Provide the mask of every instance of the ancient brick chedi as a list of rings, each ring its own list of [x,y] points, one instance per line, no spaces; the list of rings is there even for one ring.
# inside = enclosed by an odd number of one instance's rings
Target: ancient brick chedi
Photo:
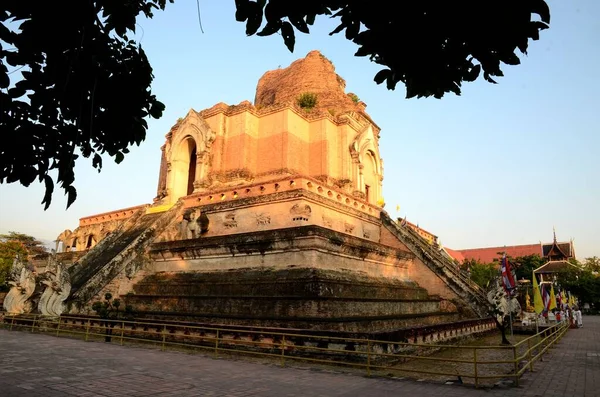
[[[379,129],[355,95],[345,93],[345,83],[329,60],[315,50],[286,68],[268,72],[259,80],[254,104],[247,101],[232,106],[222,103],[201,111],[191,110],[168,131],[163,148],[157,194],[153,203],[82,218],[78,229],[63,232],[58,238],[56,259],[67,266],[70,291],[64,302],[65,312],[88,312],[91,304],[106,292],[125,298],[139,316],[203,322],[358,332],[392,331],[482,317],[485,296],[456,270],[439,248],[410,229],[392,220],[383,209],[382,187],[383,163],[379,151]]]

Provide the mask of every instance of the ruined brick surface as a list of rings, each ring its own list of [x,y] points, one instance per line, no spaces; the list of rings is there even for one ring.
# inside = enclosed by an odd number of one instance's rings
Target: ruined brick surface
[[[333,64],[323,55],[318,51],[310,51],[307,56],[292,63],[289,67],[266,72],[258,82],[255,100],[255,106],[259,108],[283,103],[290,104],[295,103],[299,95],[306,93],[316,94],[318,99],[316,109],[330,110],[337,114],[349,111],[361,110],[361,105],[357,104],[344,92],[346,83],[335,71]]]

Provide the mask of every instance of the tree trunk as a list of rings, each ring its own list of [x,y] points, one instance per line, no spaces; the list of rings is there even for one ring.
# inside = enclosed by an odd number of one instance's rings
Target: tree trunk
[[[498,321],[496,317],[494,317],[497,327],[500,330],[502,339],[501,344],[504,345],[509,345],[511,344],[509,340],[507,339],[506,334],[506,326],[503,320],[502,322]]]

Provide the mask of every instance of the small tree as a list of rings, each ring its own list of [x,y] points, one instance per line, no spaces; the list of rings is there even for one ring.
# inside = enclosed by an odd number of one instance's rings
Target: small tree
[[[8,290],[6,282],[11,270],[14,260],[17,255],[24,261],[26,261],[32,256],[46,252],[46,249],[39,240],[31,236],[24,234],[11,231],[7,234],[0,235],[0,291]]]
[[[584,262],[582,264],[583,267],[593,272],[600,273],[600,258],[596,256],[591,257],[585,258]]]
[[[118,299],[113,299],[113,295],[109,292],[104,295],[105,301],[97,301],[93,303],[92,308],[100,318],[105,320],[102,325],[105,326],[105,342],[111,342],[112,334],[113,329],[116,323],[115,320],[125,318],[131,318],[133,311],[132,306],[126,305],[124,309],[120,309],[121,305],[121,301]]]
[[[469,272],[471,280],[473,281],[481,287],[486,289],[492,284],[492,280],[497,276],[498,271],[495,264],[487,264],[479,262],[478,260],[471,259],[463,261],[463,267]]]
[[[356,94],[352,93],[347,93],[348,97],[356,104],[358,104],[360,101],[360,99]]]

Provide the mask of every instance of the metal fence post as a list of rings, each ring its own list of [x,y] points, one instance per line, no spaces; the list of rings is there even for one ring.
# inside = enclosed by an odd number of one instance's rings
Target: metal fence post
[[[219,331],[218,328],[216,332],[215,347],[215,358],[219,357],[218,356],[218,352],[219,336]]]
[[[31,328],[31,333],[35,332],[34,331],[35,326],[37,317],[37,315],[34,315],[34,316]]]
[[[533,363],[531,352],[531,340],[532,339],[528,338],[528,354],[529,366],[530,372],[534,372]]]
[[[519,386],[519,376],[518,371],[519,373],[517,358],[517,349],[514,345],[513,348],[513,356],[514,364],[515,378],[515,382],[516,386]]]
[[[543,362],[543,358],[544,356],[543,351],[545,347],[544,344],[545,339],[544,335],[543,337],[544,333],[543,331],[541,336],[540,334],[540,338],[541,338],[539,343],[540,355],[540,361]]]
[[[161,350],[165,351],[166,334],[166,325],[163,326],[162,337],[162,343]]]
[[[474,374],[475,388],[478,388],[478,377],[477,358],[477,349],[475,348],[473,348],[473,356],[474,370]]]
[[[56,336],[59,336],[60,328],[61,321],[61,317],[59,315],[58,320],[56,334]]]
[[[123,341],[124,327],[124,321],[122,321],[121,328],[120,343],[121,347],[123,345]]]
[[[367,340],[367,376],[370,377],[371,375],[371,370],[370,366],[371,362],[371,341],[369,340]]]
[[[89,341],[88,340],[90,325],[90,320],[89,318],[86,324],[86,330],[85,337],[85,341]]]
[[[281,343],[281,366],[284,367],[285,365],[285,335],[283,335]]]

